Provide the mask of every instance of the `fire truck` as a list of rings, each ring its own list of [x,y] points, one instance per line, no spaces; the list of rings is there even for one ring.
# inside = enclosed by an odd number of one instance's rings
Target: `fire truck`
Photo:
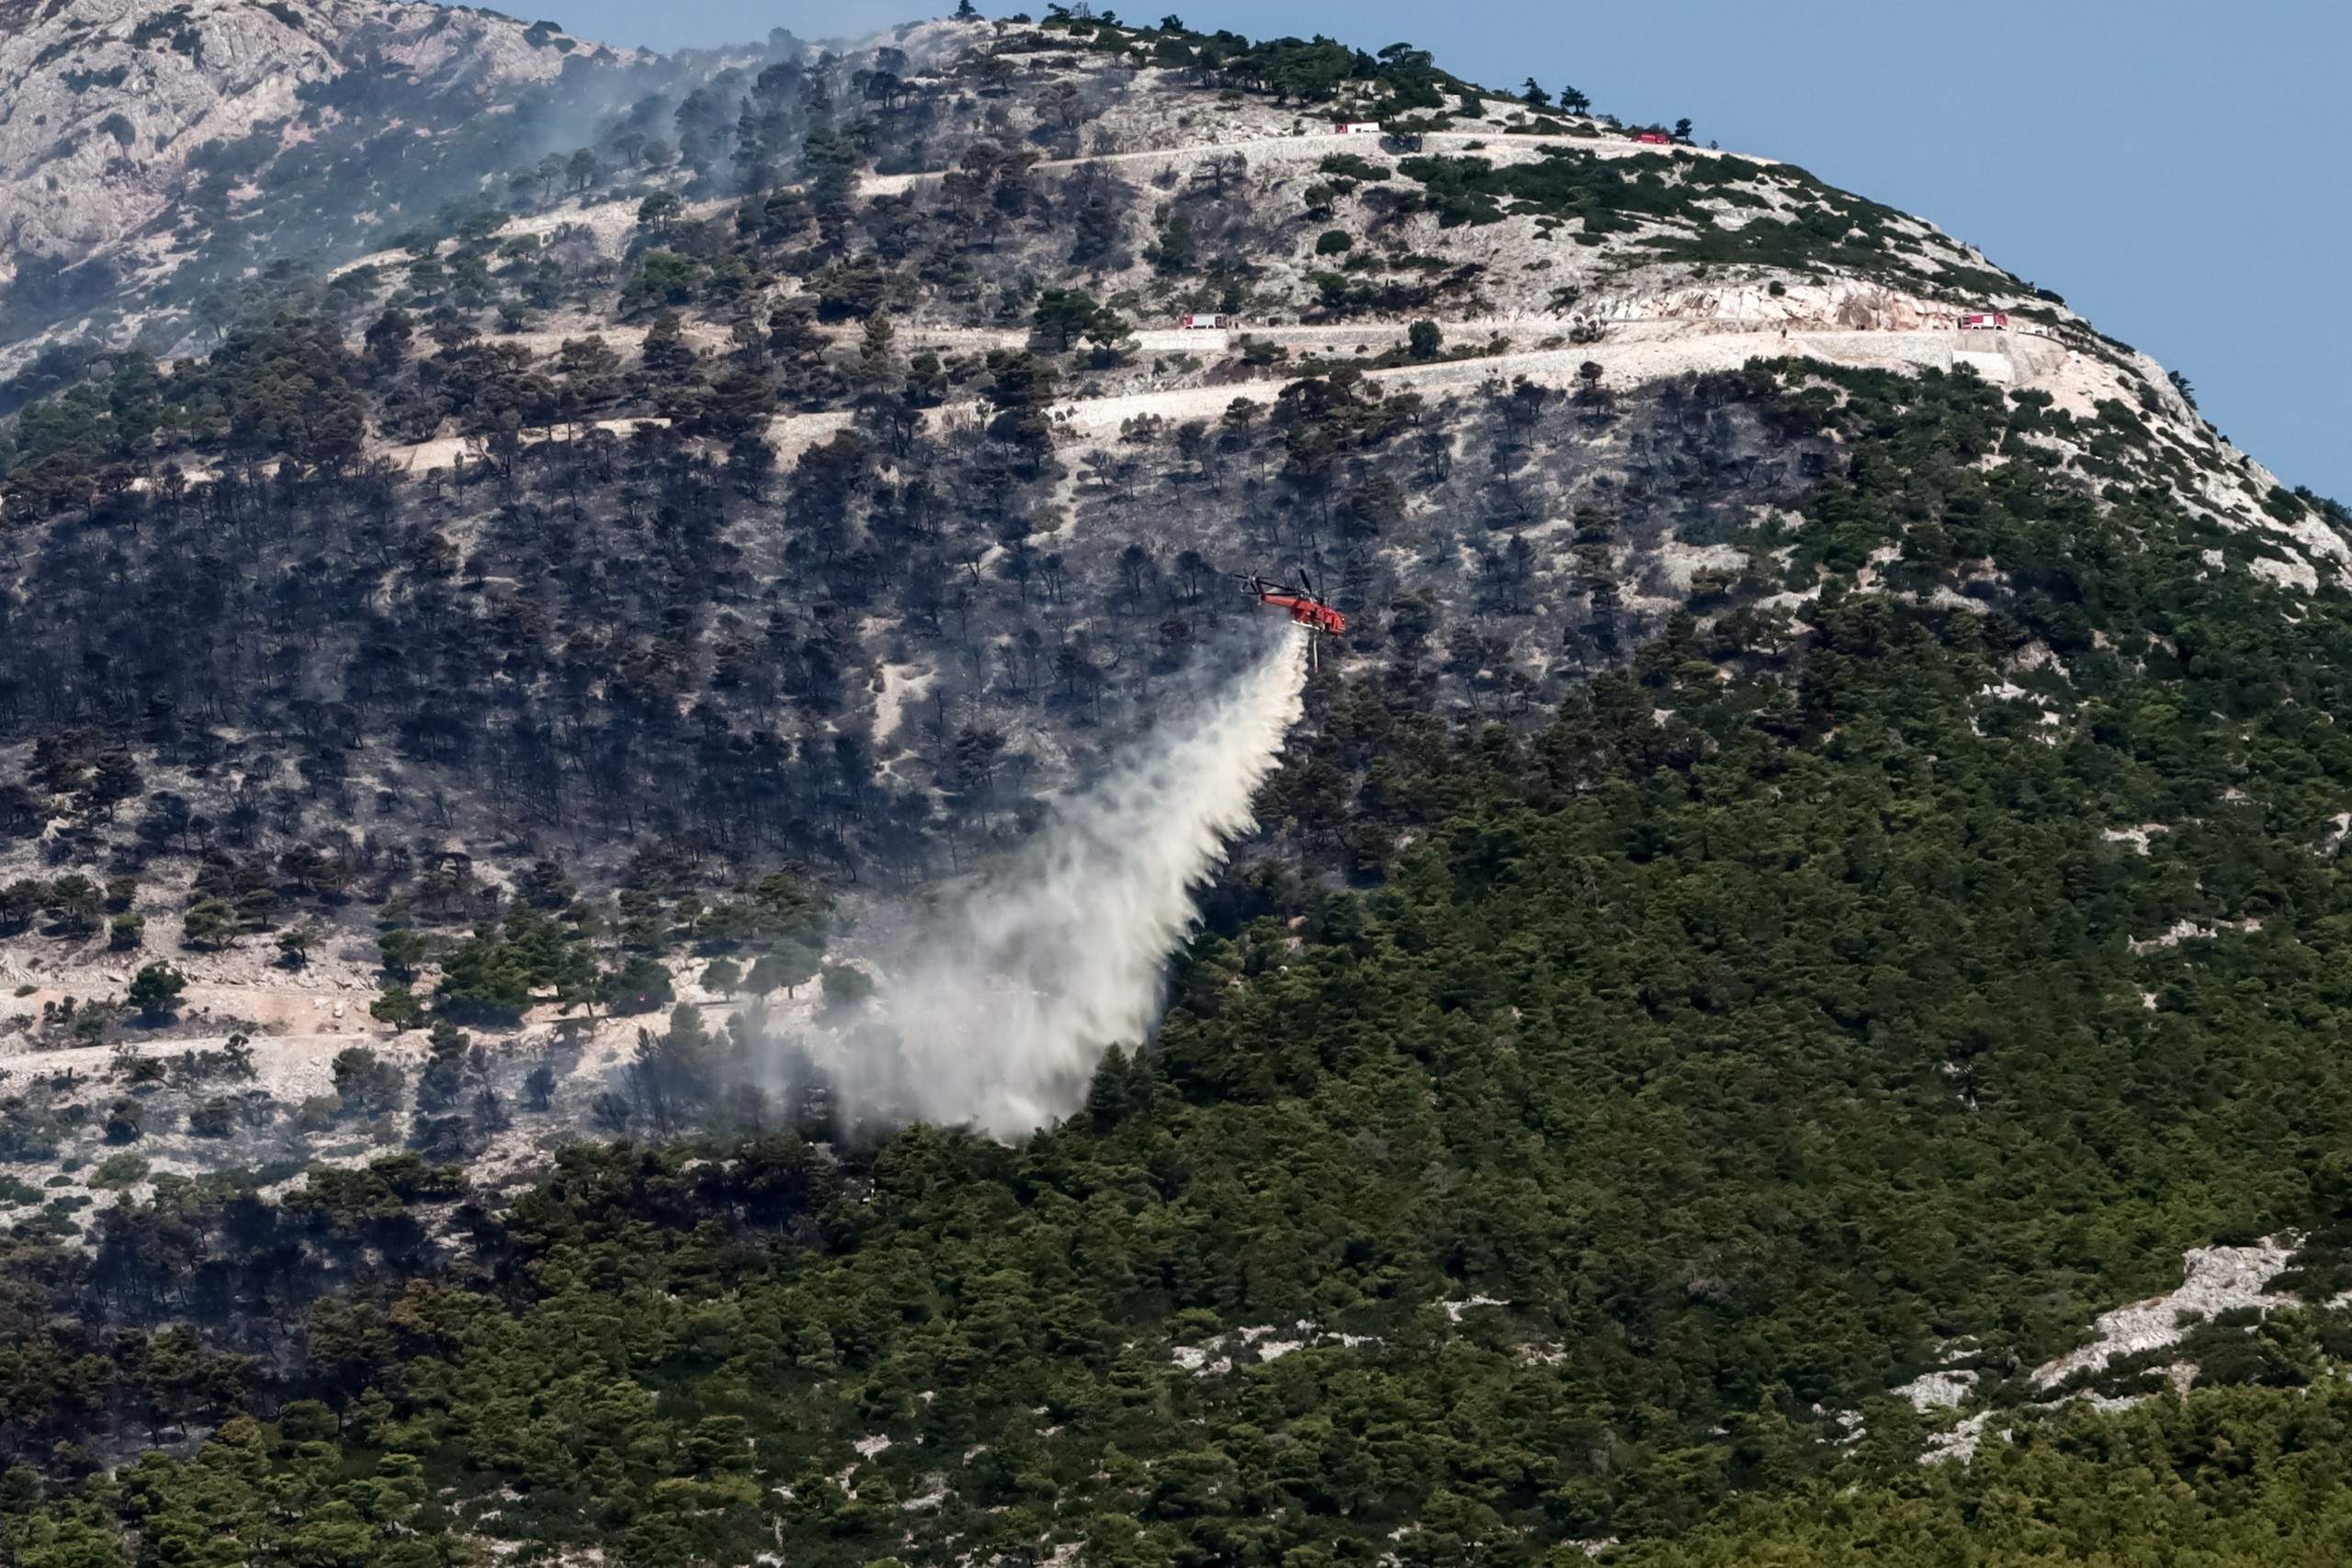
[[[1635,139],[1640,143],[1649,145],[1671,145],[1671,138],[1664,132],[1656,130],[1645,130],[1638,133]]]
[[[2008,318],[2002,312],[1965,313],[1959,318],[1958,328],[1962,331],[2007,331],[2009,324]]]

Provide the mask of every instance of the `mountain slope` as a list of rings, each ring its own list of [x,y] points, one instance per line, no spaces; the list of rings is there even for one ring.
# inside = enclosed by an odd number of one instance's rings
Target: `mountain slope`
[[[288,216],[398,128],[463,59],[379,102],[345,74],[333,156],[272,153],[254,220],[186,254],[254,273],[213,316],[165,288],[47,334],[0,451],[0,1040],[8,1290],[0,1292],[0,1536],[25,1561],[543,1560],[1223,1563],[1845,1560],[2324,1540],[2346,1499],[2327,1394],[2352,1350],[2345,696],[2352,682],[2346,516],[2223,444],[2154,364],[1932,228],[1786,167],[1479,91],[1419,53],[1055,19],[910,25],[837,58],[769,50],[573,73],[445,144],[430,186],[395,170],[322,228]],[[891,940],[1065,823],[1064,803],[1252,657],[1263,611],[1222,574],[1304,566],[1345,613],[1248,840],[1204,897],[1155,1040],[1114,1042],[1066,1119],[1012,1145],[922,1125],[826,1062],[888,1053]],[[2254,1259],[2215,1315],[2102,1350],[2100,1315],[2171,1289],[2188,1248]]]

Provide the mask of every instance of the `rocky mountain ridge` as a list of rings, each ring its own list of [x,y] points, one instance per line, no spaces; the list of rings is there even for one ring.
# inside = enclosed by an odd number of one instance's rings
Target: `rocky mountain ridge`
[[[371,0],[8,0],[0,6],[0,78],[9,84],[0,113],[0,290],[29,267],[37,274],[111,263],[113,278],[162,265],[175,254],[174,231],[206,197],[194,188],[213,176],[231,209],[260,194],[249,182],[261,164],[229,155],[266,132],[283,152],[336,126],[358,82],[374,83],[424,108],[414,134],[434,135],[435,118],[510,107],[516,88],[556,81],[571,62],[622,65],[640,57],[582,41],[548,24],[526,24],[488,10]]]
[[[1784,617],[1799,644],[1817,569],[1792,565],[1792,506],[1835,451],[1760,399],[1759,362],[1987,383],[2041,426],[2018,445],[2078,495],[2153,483],[2245,546],[2246,570],[2302,593],[2337,583],[2349,558],[2339,523],[2218,438],[2156,366],[1933,228],[1781,165],[1479,92],[1419,56],[1101,27],[948,22],[904,27],[846,55],[710,62],[605,117],[582,176],[478,168],[469,195],[389,248],[285,279],[220,350],[218,327],[166,316],[88,347],[110,378],[28,411],[3,452],[10,516],[28,524],[85,505],[201,509],[362,488],[379,497],[380,543],[330,528],[310,567],[348,573],[319,606],[329,666],[358,657],[370,621],[442,615],[436,580],[456,581],[476,627],[532,627],[526,691],[571,660],[652,670],[702,721],[800,753],[854,738],[905,812],[933,820],[968,809],[952,753],[958,732],[1005,736],[1035,805],[1128,730],[1236,607],[1204,589],[1216,569],[1301,558],[1335,584],[1359,628],[1335,667],[1354,675],[1451,637],[1432,690],[1465,716],[1549,704],[1694,603]],[[162,699],[273,731],[306,703],[343,715],[343,675],[226,686],[159,646],[136,681],[73,649],[122,605],[53,621],[80,593],[36,550],[20,580],[18,687],[52,723]],[[543,484],[610,474],[616,457],[653,489],[695,496],[729,570],[667,608],[617,609],[644,555],[625,509],[612,559],[568,586],[562,558],[536,562]],[[579,58],[492,17],[342,6],[345,37],[399,26],[406,73],[436,92]],[[474,753],[439,696],[401,676],[407,739],[385,752],[344,716],[322,744],[385,798]],[[1986,572],[1911,581],[1873,558],[1861,573],[1931,603],[1999,597]],[[577,836],[580,763],[548,761],[544,809]],[[572,686],[593,731],[639,678],[615,670]],[[180,13],[110,11],[106,49]],[[292,565],[270,546],[228,603]],[[339,784],[316,826],[352,838]],[[880,840],[824,850],[843,874]],[[469,64],[460,45],[486,27],[499,42]],[[183,802],[217,790],[169,766]],[[143,643],[153,617],[131,615],[119,647]],[[286,29],[250,6],[212,16]],[[580,547],[592,503],[565,500]],[[148,369],[140,338],[182,356]]]

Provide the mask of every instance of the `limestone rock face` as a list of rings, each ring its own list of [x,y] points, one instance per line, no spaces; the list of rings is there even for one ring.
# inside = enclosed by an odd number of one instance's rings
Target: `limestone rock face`
[[[560,75],[569,59],[597,55],[598,46],[490,12],[370,0],[0,0],[0,284],[31,256],[74,264],[119,244],[166,213],[196,152],[277,128],[288,146],[305,139],[303,88],[360,71],[389,78],[408,92],[493,98],[503,90]]]

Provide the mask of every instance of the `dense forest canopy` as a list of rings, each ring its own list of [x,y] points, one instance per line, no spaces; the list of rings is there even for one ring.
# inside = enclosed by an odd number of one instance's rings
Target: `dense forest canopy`
[[[2343,745],[2326,714],[2352,658],[2340,590],[2285,605],[2262,577],[2205,569],[2203,550],[2242,547],[2153,491],[2098,505],[2018,457],[1980,468],[2039,414],[1977,382],[1848,377],[1793,363],[1757,372],[1781,386],[1834,389],[1849,457],[1805,499],[1797,555],[1828,562],[1891,542],[1923,577],[1989,555],[2018,587],[2007,610],[1930,609],[1831,575],[1804,653],[1742,657],[1686,615],[1529,733],[1494,725],[1451,741],[1408,668],[1315,687],[1311,726],[1267,795],[1313,866],[1317,818],[1406,841],[1370,886],[1325,893],[1268,859],[1220,889],[1157,1048],[1106,1058],[1082,1115],[1017,1150],[914,1129],[832,1165],[787,1130],[673,1148],[582,1149],[511,1206],[466,1206],[463,1173],[392,1160],[357,1178],[320,1170],[274,1205],[236,1177],[173,1183],[99,1218],[88,1258],[20,1226],[12,1441],[46,1469],[54,1445],[215,1428],[200,1445],[17,1506],[19,1551],[136,1527],[146,1551],[429,1553],[477,1529],[672,1563],[749,1555],[780,1526],[798,1555],[847,1563],[1082,1542],[1101,1561],[1532,1560],[1561,1540],[1679,1539],[1666,1561],[1760,1549],[1836,1552],[1860,1533],[1929,1562],[1988,1486],[2073,1498],[2131,1455],[2176,1477],[2174,1513],[2100,1528],[2242,1537],[2339,1442],[2300,1387],[2329,1384],[2346,1336],[2324,1250],[2257,1331],[2261,1355],[2210,1357],[2205,1381],[2242,1386],[2106,1418],[2038,1398],[2024,1371],[2075,1342],[2089,1309],[2165,1288],[2183,1246],[2320,1223],[2348,1198],[2339,874],[2328,841]],[[1885,1391],[1954,1345],[2019,1428],[1967,1471],[1918,1467],[1921,1417]],[[2049,698],[1988,695],[2008,651],[2031,643],[2057,655],[2035,678]],[[2253,1469],[2224,1491],[2202,1453],[2224,1435]],[[1977,1527],[1995,1555],[2052,1538]],[[2143,852],[2105,826],[2166,823]]]

